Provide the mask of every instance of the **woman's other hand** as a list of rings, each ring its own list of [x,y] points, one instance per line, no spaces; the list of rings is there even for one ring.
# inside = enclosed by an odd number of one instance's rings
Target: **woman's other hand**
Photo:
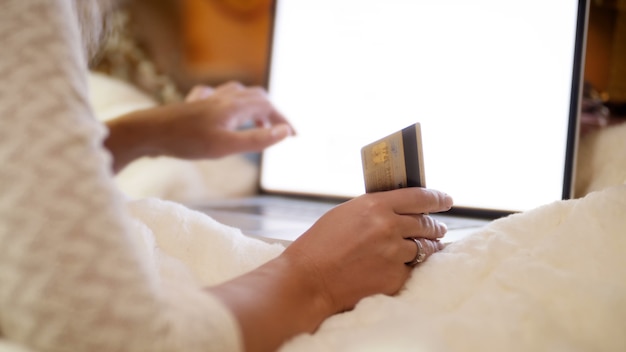
[[[336,313],[353,308],[359,300],[367,296],[380,293],[391,295],[397,293],[409,277],[412,267],[406,264],[416,258],[418,247],[411,238],[419,238],[426,258],[442,248],[438,240],[446,233],[446,227],[425,214],[448,210],[452,205],[452,199],[444,193],[421,188],[406,188],[390,191],[367,194],[344,203],[329,211],[279,256],[251,272],[208,290],[220,298],[233,312],[239,321],[246,351],[267,351],[276,350],[280,344],[299,333],[315,331],[323,320]]]
[[[444,247],[438,240],[446,234],[446,226],[426,214],[449,210],[452,205],[451,197],[438,191],[421,188],[407,188],[390,191],[366,194],[338,206],[327,213],[303,235],[286,249],[285,255],[290,256],[296,261],[303,262],[310,267],[311,275],[318,275],[328,299],[337,311],[350,309],[363,297],[377,293],[396,294],[403,285],[411,272],[411,267],[405,264],[416,258],[418,247],[411,238],[418,238],[427,257]]]
[[[179,131],[181,136],[176,139],[185,139],[193,142],[172,147],[177,156],[187,158],[211,158],[224,156],[235,153],[260,151],[293,134],[294,130],[285,117],[270,102],[264,89],[260,87],[246,87],[236,82],[229,82],[214,89],[207,86],[197,86],[192,89],[186,99],[189,108],[194,113],[182,115],[178,122],[181,127]]]
[[[133,160],[145,156],[167,156],[185,159],[194,159],[217,158],[233,154],[247,152],[258,152],[294,134],[293,128],[283,115],[270,102],[265,91],[259,87],[247,87],[235,82],[229,82],[214,89],[206,86],[196,86],[189,94],[184,103],[172,104],[149,109],[136,111],[107,122],[110,133],[104,144],[113,153],[114,163],[113,168],[116,173]]]

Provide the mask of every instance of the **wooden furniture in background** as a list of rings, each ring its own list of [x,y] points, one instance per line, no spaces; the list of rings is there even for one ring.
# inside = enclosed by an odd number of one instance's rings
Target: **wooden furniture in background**
[[[586,54],[585,75],[585,80],[602,93],[603,99],[607,101],[626,103],[626,0],[592,0],[590,8]]]
[[[198,83],[214,85],[230,80],[238,80],[246,84],[260,85],[265,82],[273,0],[134,0],[132,14],[139,39],[146,44],[158,66],[175,80],[183,92]],[[584,79],[599,91],[607,102],[622,104],[626,102],[626,0],[591,0]]]
[[[217,85],[230,80],[236,80],[249,85],[262,85],[265,80],[269,42],[269,34],[272,0],[135,0],[130,2],[129,10],[134,34],[137,39],[148,52],[161,71],[167,73],[177,84],[181,91],[187,91],[195,84]]]
[[[271,0],[182,0],[182,30],[184,46],[184,52],[187,68],[201,77],[213,77],[216,81],[231,78],[250,84],[260,84],[264,83],[268,55]]]

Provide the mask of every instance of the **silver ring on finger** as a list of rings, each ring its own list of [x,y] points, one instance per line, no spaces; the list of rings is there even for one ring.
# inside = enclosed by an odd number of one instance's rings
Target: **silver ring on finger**
[[[423,262],[426,258],[426,253],[422,244],[419,240],[419,239],[411,237],[406,239],[411,240],[416,244],[417,248],[417,252],[415,257],[411,261],[404,263],[409,266],[414,266],[418,264]]]

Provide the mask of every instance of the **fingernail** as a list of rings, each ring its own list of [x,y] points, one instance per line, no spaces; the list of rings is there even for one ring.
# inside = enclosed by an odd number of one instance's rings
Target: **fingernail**
[[[288,125],[284,124],[279,125],[275,126],[271,129],[271,136],[276,139],[282,139],[290,135],[291,133],[291,129]]]
[[[446,224],[442,222],[438,222],[439,227],[440,226],[442,233],[440,237],[443,237],[447,232],[448,228]]]
[[[445,195],[445,203],[449,210],[453,205],[453,199],[450,195],[446,194]]]
[[[213,89],[211,87],[205,86],[195,86],[190,92],[186,98],[185,97],[185,101],[190,102],[204,99],[211,95],[213,93]]]
[[[200,99],[204,99],[212,95],[213,91],[214,91],[213,88],[209,87],[202,87],[201,91],[200,92]]]

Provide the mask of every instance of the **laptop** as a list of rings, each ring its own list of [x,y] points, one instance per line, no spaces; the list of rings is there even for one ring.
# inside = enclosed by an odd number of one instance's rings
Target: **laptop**
[[[265,150],[260,157],[259,195],[251,198],[223,200],[192,205],[222,222],[240,228],[247,235],[292,242],[327,210],[340,203],[365,193],[360,154],[361,147],[416,122],[421,124],[425,173],[428,187],[446,192],[454,198],[456,206],[442,217],[450,229],[444,240],[455,241],[494,219],[572,196],[588,4],[577,0],[545,1],[450,0],[445,2],[421,0],[275,0],[267,87],[270,98],[294,125],[297,135]],[[459,231],[452,225],[462,219]]]

